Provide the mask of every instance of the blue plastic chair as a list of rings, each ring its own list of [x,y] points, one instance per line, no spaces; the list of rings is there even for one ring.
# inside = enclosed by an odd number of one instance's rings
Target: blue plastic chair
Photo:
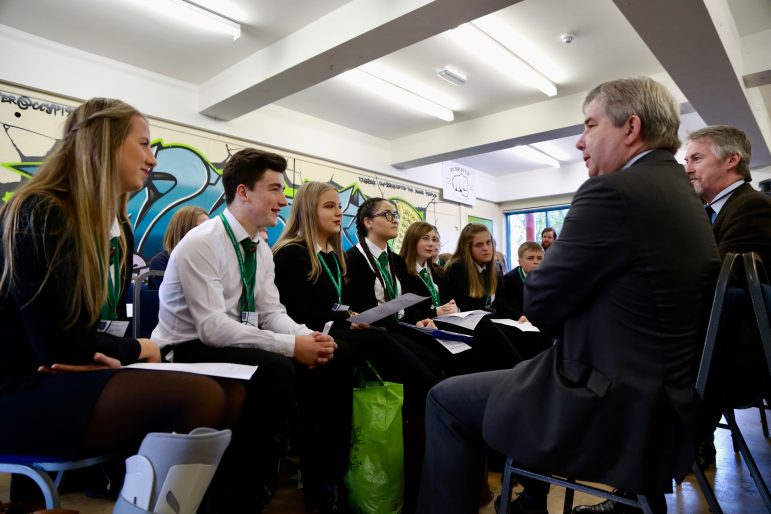
[[[84,468],[100,464],[115,458],[116,454],[107,454],[75,460],[69,460],[61,457],[49,456],[5,455],[0,455],[0,472],[24,475],[32,479],[42,491],[47,509],[60,508],[60,499],[58,491],[65,471]],[[55,480],[50,479],[49,472],[57,474]]]
[[[133,307],[132,336],[135,338],[148,338],[158,323],[159,303],[159,290],[148,287],[147,280],[150,277],[162,277],[165,271],[155,270],[150,270],[136,276],[133,281]]]

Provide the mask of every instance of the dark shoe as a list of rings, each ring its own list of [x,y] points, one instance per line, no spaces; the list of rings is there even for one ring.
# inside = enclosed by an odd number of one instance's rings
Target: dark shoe
[[[618,503],[612,500],[607,500],[601,503],[593,505],[581,505],[574,508],[572,512],[574,514],[591,514],[595,513],[610,514],[639,514],[643,512],[642,509],[626,505],[622,503]]]
[[[348,514],[351,512],[347,500],[347,495],[344,491],[343,486],[326,483],[321,485],[321,499],[320,512],[323,514]]]
[[[519,497],[517,498],[510,503],[508,514],[548,514],[548,509],[527,509],[523,507]],[[494,506],[496,514],[499,514],[499,510],[501,495],[495,498]]]
[[[614,514],[641,513],[642,510],[616,502],[612,500],[606,500],[606,501],[593,505],[581,505],[574,508],[572,512],[574,514],[590,514],[597,513]]]
[[[709,439],[705,439],[698,444],[697,446],[695,458],[697,464],[702,471],[706,471],[708,468],[716,463],[716,449],[713,440]]]
[[[486,505],[492,501],[494,497],[494,493],[488,488],[485,490],[481,491],[479,504],[480,508]]]

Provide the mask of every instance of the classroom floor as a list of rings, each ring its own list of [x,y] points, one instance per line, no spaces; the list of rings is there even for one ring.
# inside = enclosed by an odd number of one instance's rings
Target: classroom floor
[[[761,499],[750,476],[739,455],[733,453],[730,437],[727,431],[719,429],[716,434],[717,460],[717,472],[713,466],[707,473],[708,478],[714,485],[717,497],[725,514],[761,513],[765,510]],[[737,420],[767,484],[771,485],[771,439],[763,438],[757,409],[737,411]],[[290,461],[286,461],[281,474],[281,485],[266,514],[288,514],[303,513],[302,492],[297,489],[297,481],[293,478],[297,467]],[[675,488],[674,494],[667,496],[669,514],[705,514],[709,512],[693,475],[689,475],[685,482]],[[108,514],[112,512],[112,502],[89,498],[82,494],[67,494],[62,496],[62,507],[77,510],[82,514]],[[552,487],[548,507],[551,514],[561,514],[564,489]],[[0,473],[0,501],[8,502],[9,475]],[[574,505],[597,503],[598,499],[577,492]],[[496,495],[500,492],[500,474],[490,473],[489,482]],[[489,504],[479,510],[479,514],[494,514],[493,504]]]

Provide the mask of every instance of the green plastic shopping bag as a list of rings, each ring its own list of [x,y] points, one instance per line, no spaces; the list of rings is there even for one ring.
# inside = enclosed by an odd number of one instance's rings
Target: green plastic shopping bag
[[[357,386],[353,391],[352,430],[349,466],[345,476],[345,483],[349,490],[349,502],[355,512],[365,514],[397,514],[402,512],[403,502],[404,480],[402,418],[403,384],[384,382],[367,361],[357,372]]]

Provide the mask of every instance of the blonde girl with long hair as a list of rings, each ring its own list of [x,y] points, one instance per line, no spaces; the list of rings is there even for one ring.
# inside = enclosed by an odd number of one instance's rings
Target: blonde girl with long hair
[[[187,432],[199,426],[221,427],[237,415],[239,386],[220,384],[211,378],[178,373],[119,368],[137,361],[160,362],[159,347],[148,339],[134,339],[98,332],[99,320],[118,318],[128,277],[126,270],[133,245],[126,209],[128,196],[142,188],[155,163],[147,119],[138,110],[116,99],[94,98],[77,107],[66,120],[62,137],[38,170],[12,197],[0,212],[0,332],[0,410],[12,423],[0,423],[0,453],[59,455],[65,457],[134,449],[149,431]]]
[[[344,217],[338,193],[331,185],[319,182],[309,182],[302,185],[296,193],[285,229],[273,248],[276,273],[275,281],[283,304],[294,321],[320,331],[328,320],[334,322],[331,333],[339,345],[334,362],[338,360],[341,348],[353,355],[355,361],[369,360],[385,380],[404,384],[405,392],[404,416],[409,422],[406,427],[406,445],[417,445],[411,455],[417,456],[419,443],[415,443],[422,419],[427,391],[441,378],[402,344],[398,335],[363,326],[353,326],[345,320],[353,313],[349,304],[350,268],[342,248]],[[317,438],[322,436],[326,444],[317,446],[318,452],[306,456],[312,462],[326,462],[325,466],[311,466],[311,475],[306,475],[305,463],[303,470],[306,504],[320,503],[322,509],[333,510],[328,493],[340,479],[347,463],[350,437],[351,380],[347,380],[334,394],[318,383],[314,384],[306,381],[313,371],[305,374],[298,372],[302,406],[307,403],[312,406],[325,405],[318,421],[311,425],[304,420],[304,431],[315,432]],[[414,500],[420,468],[411,460],[407,462],[408,484],[408,504]]]

